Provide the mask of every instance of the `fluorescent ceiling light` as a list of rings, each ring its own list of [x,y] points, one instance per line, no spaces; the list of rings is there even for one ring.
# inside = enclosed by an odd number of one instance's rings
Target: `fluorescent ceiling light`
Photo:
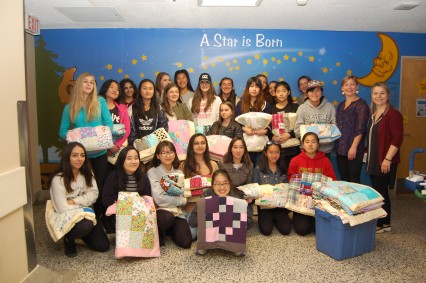
[[[263,0],[198,0],[198,5],[202,7],[255,7],[260,5],[262,1]]]

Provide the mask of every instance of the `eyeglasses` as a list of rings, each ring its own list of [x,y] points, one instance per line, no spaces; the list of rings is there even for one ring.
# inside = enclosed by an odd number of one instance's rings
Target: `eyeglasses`
[[[176,154],[172,151],[168,151],[170,152],[162,152],[159,154],[163,157],[169,156],[168,157],[175,155],[173,154]]]
[[[230,186],[230,183],[215,183],[212,185],[216,188],[226,187]]]
[[[281,144],[279,142],[275,141],[269,140],[266,144],[264,148],[264,151],[266,151],[268,147],[272,145],[276,145],[279,146],[280,150],[281,148]]]

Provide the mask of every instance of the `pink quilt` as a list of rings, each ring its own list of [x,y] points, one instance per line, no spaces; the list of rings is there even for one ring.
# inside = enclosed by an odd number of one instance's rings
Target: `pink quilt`
[[[177,152],[179,160],[186,160],[186,156],[188,144],[191,136],[195,134],[195,126],[192,121],[184,120],[178,120],[174,121],[168,121],[169,135],[172,140]]]

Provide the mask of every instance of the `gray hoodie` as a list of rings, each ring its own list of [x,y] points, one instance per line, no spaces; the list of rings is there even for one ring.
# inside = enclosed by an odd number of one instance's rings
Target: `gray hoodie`
[[[336,112],[335,108],[332,104],[328,102],[324,95],[321,99],[320,104],[316,107],[312,105],[308,98],[302,105],[300,105],[297,111],[297,116],[294,131],[297,137],[301,139],[300,134],[300,125],[307,125],[315,123],[318,124],[336,124]],[[334,146],[334,142],[329,143],[325,143],[320,145],[319,150],[329,154],[332,151]]]

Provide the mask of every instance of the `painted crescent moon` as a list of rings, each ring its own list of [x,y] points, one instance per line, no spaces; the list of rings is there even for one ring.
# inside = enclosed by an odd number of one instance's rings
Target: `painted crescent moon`
[[[398,65],[399,59],[399,51],[397,46],[394,40],[386,34],[378,33],[378,37],[381,39],[382,47],[378,56],[373,59],[373,66],[370,73],[367,75],[358,79],[358,82],[363,85],[369,87],[378,82],[385,82],[392,76],[396,69]]]

